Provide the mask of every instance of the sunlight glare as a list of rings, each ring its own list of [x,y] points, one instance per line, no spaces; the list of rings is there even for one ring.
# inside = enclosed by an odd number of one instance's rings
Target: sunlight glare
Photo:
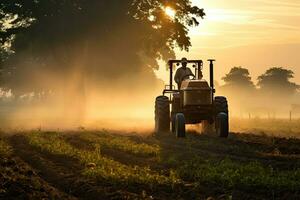
[[[173,19],[175,18],[176,12],[175,10],[170,7],[166,7],[165,10],[166,15]]]

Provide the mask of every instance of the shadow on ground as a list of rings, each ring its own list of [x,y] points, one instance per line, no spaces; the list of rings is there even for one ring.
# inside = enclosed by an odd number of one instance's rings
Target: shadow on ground
[[[96,152],[99,146],[99,153],[102,157],[130,169],[136,170],[149,168],[149,176],[160,176],[165,182],[156,184],[145,176],[138,181],[133,181],[125,176],[119,180],[112,180],[102,177],[92,178],[84,173],[87,167],[77,156],[55,153],[46,148],[34,146],[30,141],[30,133],[19,134],[12,136],[6,136],[6,140],[13,150],[13,156],[25,162],[41,179],[61,193],[65,194],[64,198],[93,199],[205,199],[209,197],[216,199],[299,199],[300,182],[296,180],[300,175],[300,140],[270,137],[263,135],[232,134],[228,140],[207,135],[199,135],[192,132],[184,139],[177,139],[170,133],[157,136],[140,136],[136,135],[126,136],[104,132],[74,132],[70,133],[60,133],[59,139],[80,152]],[[40,132],[37,136],[45,139],[52,137],[52,133],[44,133]]]

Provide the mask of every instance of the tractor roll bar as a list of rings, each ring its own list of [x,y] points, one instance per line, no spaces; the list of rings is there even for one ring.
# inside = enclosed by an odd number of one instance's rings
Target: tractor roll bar
[[[215,60],[213,59],[208,59],[210,66],[210,86],[212,90],[212,102],[214,102],[214,95],[215,91],[214,84],[214,64]]]
[[[170,80],[169,85],[170,83],[170,88],[172,88],[173,84],[173,65],[177,63],[177,64],[182,62],[182,60],[169,60],[168,65],[169,63],[170,76]],[[201,68],[203,65],[203,61],[201,60],[188,60],[187,63],[193,63],[198,65],[198,77],[200,74]]]
[[[213,59],[208,59],[210,66],[210,86],[214,92],[214,64],[215,60]]]
[[[169,63],[170,76],[169,89],[166,88],[163,93],[163,94],[168,93],[172,93],[180,91],[178,90],[174,90],[173,87],[173,66],[174,64],[178,64],[182,62],[181,60],[169,60],[168,65]],[[217,61],[213,59],[209,59],[208,62],[209,62],[210,76],[210,86],[211,88],[213,93],[215,93],[214,82],[214,62]],[[203,61],[201,60],[188,60],[187,63],[193,63],[198,65],[198,77],[200,80],[200,73],[202,69],[203,65]]]

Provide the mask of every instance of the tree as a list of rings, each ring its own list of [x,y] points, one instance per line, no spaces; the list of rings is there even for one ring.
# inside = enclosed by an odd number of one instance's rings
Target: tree
[[[9,52],[4,49],[0,49],[0,91],[2,87],[3,88],[6,88],[6,80],[10,74],[11,73],[4,65],[4,63],[8,58],[10,54]]]
[[[259,85],[261,91],[267,94],[279,95],[284,97],[284,95],[292,95],[292,94],[296,93],[300,86],[295,83],[290,81],[290,79],[294,78],[294,72],[291,70],[285,69],[281,67],[274,67],[269,69],[265,72],[265,73],[258,77],[258,87]]]
[[[171,1],[163,0],[92,0],[88,1],[82,0],[54,0],[50,1],[36,0],[2,0],[0,4],[0,15],[1,27],[0,36],[2,44],[11,43],[11,48],[15,53],[8,61],[9,65],[15,65],[16,69],[13,75],[14,80],[10,82],[12,88],[21,92],[36,91],[48,89],[54,90],[66,84],[66,80],[71,80],[75,78],[80,82],[87,81],[95,83],[99,81],[117,79],[121,77],[128,77],[128,85],[135,86],[135,77],[137,73],[142,72],[145,79],[145,84],[151,87],[156,80],[154,73],[149,69],[158,67],[156,60],[161,59],[165,60],[174,57],[174,48],[178,47],[184,50],[188,50],[191,44],[188,34],[188,27],[198,25],[197,17],[204,17],[203,9],[193,6],[189,0],[175,0]],[[176,16],[171,18],[165,14],[165,7],[172,7],[176,12]],[[47,81],[52,79],[56,81]]]
[[[224,75],[226,76],[221,79],[225,81],[225,87],[232,87],[243,88],[254,89],[254,85],[252,81],[251,80],[250,74],[248,70],[248,69],[240,67],[233,67],[228,74]]]
[[[223,95],[227,96],[228,99],[231,105],[231,111],[240,113],[241,112],[247,112],[252,104],[253,100],[253,93],[257,91],[251,79],[248,69],[241,67],[233,67],[222,79],[225,83],[220,89],[220,93]]]

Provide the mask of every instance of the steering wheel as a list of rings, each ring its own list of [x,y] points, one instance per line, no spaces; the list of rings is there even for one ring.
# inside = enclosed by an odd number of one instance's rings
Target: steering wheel
[[[190,80],[195,80],[196,78],[197,77],[193,74],[189,74],[184,76],[183,76],[181,80],[181,81],[186,80],[184,79],[191,76],[194,77]]]

